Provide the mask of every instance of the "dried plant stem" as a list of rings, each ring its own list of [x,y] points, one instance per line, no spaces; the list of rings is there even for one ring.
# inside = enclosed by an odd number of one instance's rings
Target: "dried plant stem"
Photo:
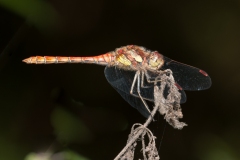
[[[130,146],[132,146],[133,143],[137,141],[136,140],[140,137],[138,136],[142,135],[145,130],[143,129],[139,129],[138,132],[139,133],[137,133],[131,138],[126,145],[122,150],[115,158],[114,160],[118,160],[122,158],[120,157],[127,151]],[[142,126],[142,128],[147,128],[148,124],[149,125],[157,111],[158,111],[159,106],[155,106],[151,113],[151,114],[146,121]]]
[[[151,122],[157,111],[159,111],[164,117],[169,124],[178,129],[182,129],[182,128],[187,125],[183,122],[179,122],[179,118],[183,117],[180,106],[181,94],[179,90],[175,84],[175,81],[171,70],[165,70],[159,73],[159,76],[155,78],[154,85],[154,107],[151,114],[143,125],[139,124],[134,124],[133,126],[126,145],[122,150],[116,157],[114,160],[134,160],[134,154],[138,139],[141,139],[142,143],[142,148],[143,156],[144,160],[159,160],[160,158],[156,146],[155,142],[155,138],[152,133],[147,127]],[[145,145],[145,141],[144,139],[145,135],[148,137],[149,141],[147,145]],[[164,92],[167,87],[168,91],[167,96],[164,96]]]

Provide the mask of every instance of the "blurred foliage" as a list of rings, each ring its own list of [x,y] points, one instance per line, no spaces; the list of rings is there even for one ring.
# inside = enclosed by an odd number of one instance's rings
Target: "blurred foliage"
[[[15,144],[17,143],[13,141],[9,136],[10,135],[5,135],[1,133],[0,136],[0,158],[2,159],[11,160],[15,160],[19,159],[20,156],[25,156],[22,154],[26,153],[27,149],[25,146],[20,146]],[[1,132],[3,132],[2,130],[1,128]]]
[[[55,10],[47,1],[39,0],[0,0],[0,5],[22,17],[29,23],[33,25],[39,29],[42,30],[46,29],[51,28],[54,26],[57,21],[57,13]]]
[[[70,150],[68,150],[58,153],[29,153],[24,160],[89,160],[89,159]]]
[[[51,121],[54,128],[54,131],[57,136],[58,141],[63,143],[88,143],[92,141],[93,135],[84,123],[77,118],[72,115],[61,108],[55,108],[51,116]]]
[[[24,160],[51,160],[51,153],[38,153],[40,154],[34,153],[29,153]]]
[[[16,160],[20,159],[31,160],[65,160],[112,159],[120,150],[125,145],[131,124],[138,122],[144,122],[144,118],[134,109],[129,106],[111,87],[104,77],[103,68],[99,66],[83,65],[26,65],[21,62],[22,59],[30,56],[41,55],[66,56],[95,55],[113,50],[118,47],[130,44],[141,45],[152,50],[157,50],[172,59],[198,67],[207,71],[212,79],[213,85],[209,90],[198,92],[186,92],[188,99],[187,103],[182,105],[183,109],[184,120],[189,126],[179,132],[167,126],[163,139],[160,136],[164,129],[159,119],[153,129],[158,141],[163,141],[160,152],[161,159],[208,160],[235,160],[240,159],[240,127],[239,86],[240,76],[240,31],[240,0],[198,0],[194,1],[186,0],[157,1],[153,0],[88,0],[70,0],[66,1],[50,0],[0,0],[1,9],[0,20],[1,24],[0,35],[2,42],[6,38],[6,45],[20,25],[26,21],[36,27],[25,34],[28,39],[20,42],[15,52],[8,55],[9,61],[0,71],[0,121],[1,125],[0,140],[0,160]],[[65,88],[64,94],[54,88]],[[84,107],[78,100],[84,102]],[[50,152],[39,152],[45,150]],[[84,154],[87,158],[80,156]]]
[[[203,134],[203,135],[196,137],[196,151],[195,149],[196,155],[197,155],[199,160],[237,160],[239,159],[237,153],[239,152],[239,148],[233,148],[226,142],[220,137],[216,136],[218,135],[207,134]]]

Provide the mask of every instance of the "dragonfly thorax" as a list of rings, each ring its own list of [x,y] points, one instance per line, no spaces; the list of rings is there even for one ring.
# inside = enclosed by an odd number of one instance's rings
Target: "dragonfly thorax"
[[[128,70],[158,70],[164,63],[163,56],[159,53],[156,51],[153,52],[148,50],[143,47],[138,46],[134,45],[128,45],[130,46],[126,46],[116,49],[115,54],[116,54],[115,61],[117,66]]]

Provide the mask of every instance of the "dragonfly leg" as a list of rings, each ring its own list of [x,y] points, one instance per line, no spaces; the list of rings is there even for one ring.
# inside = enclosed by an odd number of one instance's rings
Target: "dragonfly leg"
[[[136,84],[136,80],[137,82],[137,90],[138,96],[136,97],[139,97],[142,101],[144,105],[148,111],[150,113],[151,113],[148,106],[146,102],[141,95],[140,86],[140,80],[141,80],[140,76],[141,72],[139,71],[137,71],[134,77],[130,92],[131,95],[135,96],[137,96],[133,94],[133,89]]]
[[[136,83],[136,79],[137,79],[139,74],[140,74],[138,70],[135,74],[132,84],[130,92],[130,94],[135,96],[133,93],[133,89]]]
[[[137,80],[138,80],[137,86],[137,90],[138,94],[144,105],[148,111],[150,113],[151,113],[147,104],[145,100],[142,98],[140,90],[140,78],[141,80],[139,73],[138,76]]]
[[[155,77],[154,80],[150,80],[153,79],[148,73],[149,72],[145,71],[144,74],[146,77],[147,82],[150,83],[154,83],[161,82],[161,80],[160,75],[164,73],[168,73],[164,71],[159,71],[159,76]]]
[[[141,88],[150,88],[152,86],[145,86],[144,84],[144,80],[145,76],[144,78],[145,72],[146,71],[141,71]]]

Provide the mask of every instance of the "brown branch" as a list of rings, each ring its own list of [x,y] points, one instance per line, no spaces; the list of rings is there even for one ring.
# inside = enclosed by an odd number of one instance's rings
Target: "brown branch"
[[[147,127],[153,119],[153,118],[158,110],[164,117],[169,124],[178,129],[182,129],[186,124],[182,122],[179,122],[178,118],[182,118],[183,115],[181,111],[180,102],[181,98],[181,94],[179,90],[175,84],[175,81],[171,70],[167,70],[159,72],[159,76],[155,78],[154,85],[154,103],[155,105],[150,115],[144,124],[134,124],[132,128],[126,145],[118,155],[116,156],[114,160],[132,160],[134,157],[134,151],[137,144],[136,141],[141,136],[143,156],[144,160],[158,160],[160,159],[155,143],[155,138],[152,133]],[[145,135],[147,135],[149,139],[148,145],[146,146],[144,140]],[[169,88],[167,97],[165,99],[164,92],[166,88]],[[135,126],[139,126],[136,129]]]
[[[114,160],[118,160],[122,158],[121,157],[129,148],[139,137],[145,130],[144,128],[147,128],[148,124],[149,125],[157,111],[158,111],[158,106],[155,106],[151,113],[151,114],[146,121],[141,127],[142,128],[138,130],[137,134],[134,135],[127,143],[127,144],[122,150],[115,158]]]

